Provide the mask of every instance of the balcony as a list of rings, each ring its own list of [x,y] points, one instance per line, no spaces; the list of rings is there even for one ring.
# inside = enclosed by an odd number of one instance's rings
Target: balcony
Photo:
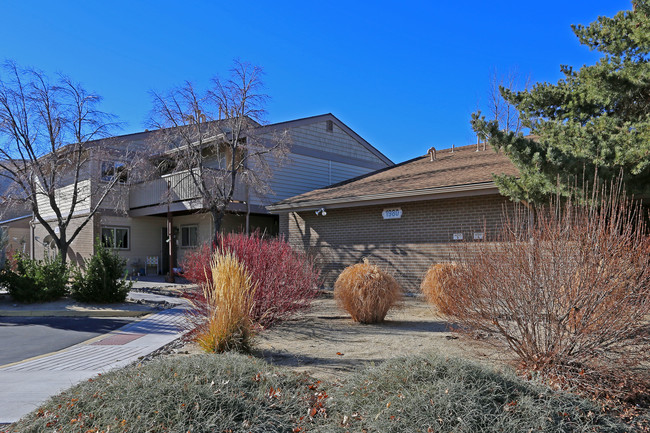
[[[190,173],[186,171],[163,176],[157,179],[131,186],[129,196],[130,216],[141,216],[159,214],[167,212],[168,205],[170,211],[176,212],[201,209],[205,207],[200,193]],[[233,201],[246,201],[246,190],[239,182],[235,188]]]

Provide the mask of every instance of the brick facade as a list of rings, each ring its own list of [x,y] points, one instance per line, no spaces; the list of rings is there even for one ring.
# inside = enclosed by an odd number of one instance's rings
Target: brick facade
[[[93,216],[92,220],[87,223],[75,239],[70,245],[68,252],[68,262],[83,266],[84,260],[89,259],[94,253],[94,240],[99,234],[97,222],[98,222],[97,216]],[[38,260],[42,260],[48,250],[49,245],[52,241],[51,237],[47,231],[41,224],[37,223],[34,228],[34,258]],[[86,218],[80,217],[72,219],[67,229],[68,238],[81,225]]]
[[[280,217],[280,230],[294,247],[315,256],[322,269],[325,286],[331,287],[342,269],[366,257],[389,272],[409,291],[416,291],[425,272],[432,263],[453,259],[454,247],[459,241],[453,239],[454,234],[462,233],[464,240],[473,240],[475,233],[484,233],[488,237],[498,226],[509,200],[499,195],[479,196],[411,202],[386,205],[328,209],[326,216],[317,215],[312,211],[284,213]],[[403,215],[398,219],[383,219],[382,214],[383,209],[400,207]]]

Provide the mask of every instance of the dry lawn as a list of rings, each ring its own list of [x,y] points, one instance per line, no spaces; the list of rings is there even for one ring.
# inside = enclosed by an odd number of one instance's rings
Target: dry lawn
[[[311,311],[301,314],[293,319],[258,335],[253,342],[253,353],[274,364],[288,366],[300,371],[306,371],[320,379],[336,379],[355,368],[371,362],[378,362],[395,357],[426,352],[434,352],[445,356],[466,358],[492,365],[502,365],[510,360],[484,341],[469,339],[450,332],[446,322],[420,297],[406,297],[400,307],[389,312],[384,322],[377,324],[362,324],[353,322],[349,315],[338,308],[330,291],[314,301]]]

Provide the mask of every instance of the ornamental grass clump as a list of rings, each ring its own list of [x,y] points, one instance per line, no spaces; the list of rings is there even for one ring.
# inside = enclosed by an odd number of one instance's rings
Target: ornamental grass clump
[[[195,308],[191,314],[196,328],[193,334],[195,340],[206,352],[246,351],[250,348],[251,328],[250,312],[252,307],[255,288],[251,281],[250,275],[243,264],[231,253],[221,253],[215,252],[210,262],[210,277],[208,281],[201,285],[204,302],[196,303]]]
[[[349,313],[354,321],[368,324],[382,322],[390,309],[401,299],[402,289],[392,276],[382,270],[365,259],[362,263],[350,266],[343,270],[335,283],[334,290],[334,296],[339,306]]]
[[[55,396],[6,430],[17,433],[144,432],[167,433],[186,432],[229,432],[233,433],[305,431],[303,427],[311,422],[306,415],[310,409],[315,381],[272,366],[260,360],[238,353],[228,353],[217,355],[202,355],[159,358],[145,364],[114,370],[89,379]]]
[[[582,398],[522,380],[509,371],[499,371],[464,360],[427,354],[404,358],[394,358],[377,365],[369,365],[346,378],[341,385],[332,388],[328,405],[328,424],[319,429],[320,433],[367,432],[397,433],[408,432],[573,432],[622,432],[629,431],[624,424],[612,417],[602,414],[594,403]]]
[[[455,276],[454,272],[457,267],[455,263],[438,263],[431,266],[427,272],[421,283],[420,289],[428,303],[433,304],[442,314],[447,314],[449,309],[448,303],[450,300],[446,293],[446,287]]]

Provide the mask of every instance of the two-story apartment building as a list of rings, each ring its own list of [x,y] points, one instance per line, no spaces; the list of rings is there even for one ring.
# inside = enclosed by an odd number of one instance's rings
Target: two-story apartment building
[[[72,243],[67,257],[78,264],[93,254],[93,245],[97,238],[127,259],[130,272],[166,273],[169,269],[168,216],[173,218],[173,247],[177,263],[182,261],[185,253],[213,237],[213,226],[210,214],[205,211],[205,203],[186,173],[164,174],[135,183],[128,181],[116,185],[102,202],[97,212]],[[243,185],[236,185],[233,201],[229,205],[222,224],[222,231],[242,231],[258,229],[273,234],[279,233],[279,218],[267,211],[266,206],[277,201],[393,165],[390,160],[332,114],[326,114],[263,126],[262,134],[286,131],[290,138],[289,151],[285,162],[281,164],[270,154],[264,156],[273,171],[267,183],[272,193],[258,194]],[[137,152],[146,155],[150,152],[158,131],[146,131],[138,133],[109,138],[90,143],[88,149],[91,154],[83,168],[84,178],[76,188],[85,198],[75,207],[75,219],[67,230],[73,230],[97,204],[96,187],[129,166],[129,153]],[[30,219],[27,249],[36,260],[55,252],[55,246],[44,227]],[[64,185],[59,189],[57,199],[64,203],[71,194],[72,185]],[[12,228],[13,221],[0,222],[0,226]],[[129,171],[123,171],[123,176],[129,176]]]

